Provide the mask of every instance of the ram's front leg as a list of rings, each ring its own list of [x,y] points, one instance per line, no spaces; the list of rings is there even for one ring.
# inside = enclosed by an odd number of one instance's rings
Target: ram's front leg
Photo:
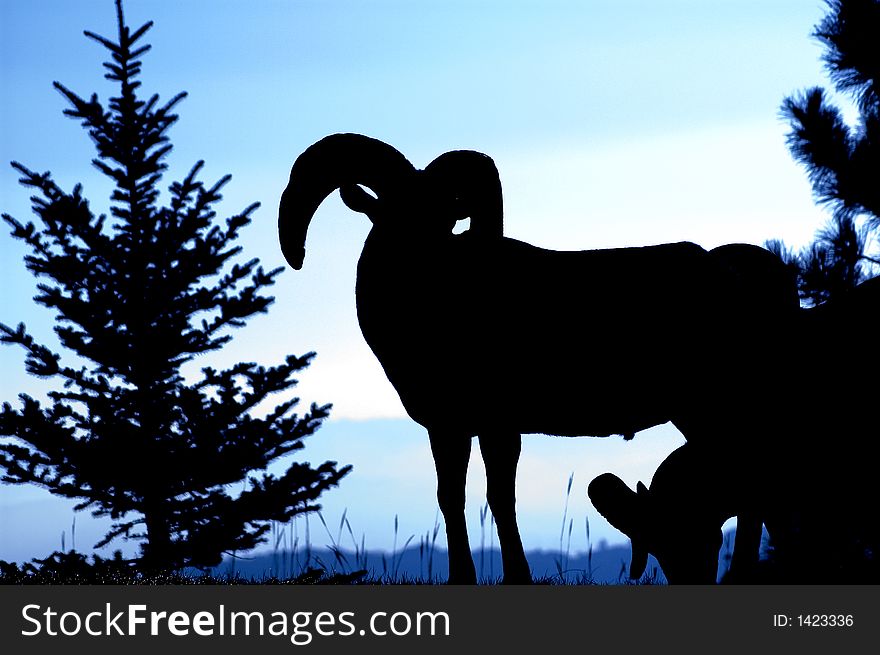
[[[440,430],[429,430],[429,437],[437,475],[437,498],[446,526],[449,566],[449,574],[448,583],[453,584],[476,584],[476,573],[469,543],[465,515],[465,490],[467,470],[470,456],[472,437],[462,433]]]
[[[531,572],[525,555],[517,524],[515,509],[515,487],[517,466],[521,449],[521,437],[518,433],[480,434],[480,446],[485,465],[487,478],[487,499],[497,527],[501,549],[505,584],[528,584],[532,582]]]

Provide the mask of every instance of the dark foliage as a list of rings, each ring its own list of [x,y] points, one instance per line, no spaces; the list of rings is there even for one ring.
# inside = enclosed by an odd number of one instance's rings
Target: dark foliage
[[[802,298],[810,305],[819,304],[873,276],[880,261],[869,253],[873,238],[880,229],[880,110],[880,52],[876,45],[880,30],[880,2],[876,0],[827,0],[828,13],[813,33],[825,47],[824,62],[830,77],[838,91],[853,98],[859,113],[856,125],[847,124],[840,109],[829,100],[826,90],[818,87],[786,98],[782,106],[783,115],[791,123],[788,144],[794,158],[806,168],[816,201],[832,210],[832,220],[817,235],[812,245],[798,253],[788,251],[780,241],[767,244],[799,269],[799,285]]]
[[[79,185],[66,193],[45,173],[36,172],[15,161],[23,185],[37,190],[32,202],[40,226],[3,214],[15,237],[30,246],[25,265],[40,280],[36,302],[56,312],[56,335],[74,363],[63,363],[61,356],[33,339],[24,326],[0,325],[0,341],[24,347],[26,369],[31,375],[60,381],[45,403],[22,393],[16,407],[7,401],[0,410],[0,436],[14,437],[0,442],[2,482],[38,484],[57,495],[81,500],[77,508],[114,519],[113,527],[96,547],[120,537],[142,540],[142,568],[149,573],[216,565],[224,552],[249,550],[263,541],[270,524],[319,507],[314,502],[324,490],[337,484],[351,467],[292,463],[280,477],[265,472],[270,463],[299,449],[327,416],[330,407],[313,405],[301,416],[294,413],[295,397],[267,410],[262,401],[297,384],[291,376],[307,367],[315,353],[290,357],[275,367],[242,362],[225,371],[204,367],[200,374],[185,376],[182,368],[196,356],[222,348],[232,337],[229,331],[268,309],[274,298],[263,294],[282,270],[264,271],[256,258],[242,262],[236,240],[258,203],[220,223],[214,209],[229,175],[210,186],[198,180],[199,161],[182,181],[171,183],[169,205],[159,206],[160,185],[171,146],[166,132],[178,118],[172,111],[185,96],[182,92],[163,104],[155,95],[144,101],[138,95],[141,58],[151,46],[139,44],[152,22],[130,31],[117,0],[119,33],[115,42],[90,32],[84,34],[110,51],[106,78],[118,84],[119,92],[104,107],[95,94],[86,100],[59,83],[53,84],[71,105],[64,113],[82,123],[96,146],[95,167],[115,183],[108,216],[94,214]],[[247,479],[246,490],[230,495],[228,486]]]
[[[72,551],[64,552],[56,551],[46,558],[21,565],[0,560],[0,584],[13,585],[40,585],[55,584],[78,585],[112,584],[121,585],[231,585],[249,584],[344,585],[361,582],[366,574],[366,570],[343,573],[330,572],[319,568],[310,568],[296,576],[283,579],[275,577],[254,578],[237,575],[226,575],[216,576],[209,573],[198,573],[176,572],[147,575],[138,570],[134,562],[124,560],[118,550],[110,560],[93,554],[91,561],[83,554]]]

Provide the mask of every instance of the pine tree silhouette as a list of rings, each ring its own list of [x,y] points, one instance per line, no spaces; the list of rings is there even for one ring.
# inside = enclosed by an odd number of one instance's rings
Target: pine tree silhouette
[[[259,205],[254,204],[220,224],[213,211],[229,175],[209,187],[196,179],[203,162],[198,162],[182,181],[171,184],[169,206],[159,206],[159,185],[171,145],[166,133],[178,117],[171,112],[186,95],[182,92],[163,105],[155,95],[145,101],[137,96],[142,57],[151,47],[140,42],[152,25],[151,21],[133,32],[125,24],[121,0],[117,0],[118,41],[84,32],[111,52],[105,77],[118,84],[118,93],[105,108],[94,94],[87,101],[57,82],[53,84],[71,104],[64,114],[82,122],[98,149],[93,164],[115,183],[108,216],[94,214],[79,185],[67,194],[47,174],[37,173],[14,161],[23,185],[38,190],[32,201],[40,226],[3,215],[14,236],[30,246],[25,266],[42,281],[35,302],[56,311],[56,335],[75,363],[62,363],[61,356],[33,340],[22,323],[16,329],[0,323],[0,341],[25,347],[28,373],[62,382],[45,404],[23,393],[15,408],[7,401],[0,410],[0,435],[16,438],[0,442],[0,469],[5,483],[34,483],[57,495],[82,500],[76,507],[115,520],[97,548],[120,537],[141,540],[141,564],[145,572],[167,571],[187,565],[202,567],[218,565],[224,552],[247,551],[265,540],[271,521],[285,521],[299,513],[317,509],[316,499],[351,469],[328,462],[314,468],[305,463],[292,463],[280,477],[266,473],[268,464],[303,447],[303,439],[317,429],[331,407],[314,405],[301,416],[292,413],[298,398],[261,410],[262,401],[297,384],[291,376],[307,367],[315,353],[290,357],[272,368],[242,362],[226,370],[206,369],[186,380],[181,368],[196,356],[222,348],[232,338],[228,331],[267,309],[274,298],[262,294],[283,269],[265,272],[256,259],[240,262],[241,246],[232,245]],[[245,490],[230,494],[229,485],[247,480]]]
[[[841,110],[830,101],[826,89],[816,87],[784,99],[781,112],[792,124],[787,143],[794,158],[807,169],[815,199],[832,210],[832,219],[818,234],[813,244],[800,252],[792,252],[779,240],[766,244],[798,269],[801,296],[809,304],[819,304],[873,276],[880,265],[880,256],[868,254],[880,231],[880,75],[880,50],[876,47],[880,34],[880,2],[876,0],[827,0],[828,13],[813,33],[825,47],[824,64],[838,92],[853,97],[859,112],[856,126],[847,125]]]

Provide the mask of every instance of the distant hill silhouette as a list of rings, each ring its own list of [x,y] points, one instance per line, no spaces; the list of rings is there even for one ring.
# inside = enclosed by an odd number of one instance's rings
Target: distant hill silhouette
[[[561,566],[567,582],[574,583],[586,578],[597,584],[619,584],[627,582],[631,552],[628,544],[595,549],[590,559],[585,552],[572,553],[566,558],[565,553],[537,550],[526,553],[535,581],[560,582],[559,570]],[[310,567],[325,567],[328,571],[351,572],[364,567],[371,578],[381,578],[387,575],[391,581],[410,582],[428,582],[428,554],[415,546],[392,554],[380,551],[368,551],[358,559],[353,551],[339,550],[339,556],[330,548],[316,548],[311,551]],[[285,578],[295,576],[307,568],[305,551],[293,553],[283,551],[260,553],[245,559],[227,560],[213,572],[219,574],[236,574],[257,580],[274,577]],[[500,582],[502,575],[501,554],[498,549],[478,551],[473,553],[479,580]],[[445,582],[448,575],[448,558],[446,550],[437,548],[433,552],[431,571],[434,582]],[[654,582],[666,583],[657,560],[651,557],[645,574]]]
[[[393,582],[427,582],[430,578],[439,583],[446,582],[448,574],[448,555],[445,549],[435,548],[432,556],[416,545],[392,553],[379,550],[362,552],[359,559],[352,550],[338,549],[339,556],[330,548],[311,548],[310,564],[306,566],[306,550],[301,548],[294,552],[281,550],[257,553],[245,558],[226,558],[221,566],[212,571],[219,575],[234,574],[258,580],[276,577],[283,579],[297,576],[310,567],[324,568],[331,573],[347,573],[366,568],[371,579],[380,579],[386,576]],[[535,580],[541,582],[562,582],[559,573],[560,567],[565,574],[565,581],[569,584],[588,581],[597,584],[627,584],[631,555],[630,544],[608,546],[601,541],[594,549],[590,558],[584,551],[572,552],[566,557],[565,552],[538,550],[527,551],[526,555]],[[501,552],[498,548],[472,551],[479,580],[500,583],[502,575]],[[733,526],[724,532],[722,551],[727,556],[720,559],[718,570],[718,581],[727,570],[736,530]],[[650,555],[643,581],[665,584],[666,580],[658,561]],[[766,531],[764,531],[762,550],[766,555]],[[430,559],[431,575],[427,574]]]

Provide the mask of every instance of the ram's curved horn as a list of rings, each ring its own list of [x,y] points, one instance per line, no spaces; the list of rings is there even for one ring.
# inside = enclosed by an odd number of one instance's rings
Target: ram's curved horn
[[[305,240],[310,221],[321,202],[336,189],[348,185],[363,184],[380,195],[390,187],[394,186],[403,176],[414,171],[412,164],[398,151],[384,142],[358,134],[335,134],[320,140],[305,150],[296,160],[291,170],[289,183],[282,195],[279,208],[279,239],[284,257],[293,268],[301,269],[305,253]]]
[[[498,171],[492,158],[482,153],[468,150],[458,150],[444,153],[431,162],[425,169],[425,173],[430,176],[438,187],[445,189],[453,194],[462,217],[471,217],[470,233],[476,236],[487,237],[501,237],[503,232],[503,211],[502,190]]]
[[[605,473],[594,479],[588,486],[588,495],[595,508],[612,525],[630,538],[632,546],[632,555],[630,569],[630,578],[637,579],[641,577],[647,565],[648,552],[644,537],[645,506],[648,491],[640,481],[638,488],[638,493],[634,492],[615,474]]]

